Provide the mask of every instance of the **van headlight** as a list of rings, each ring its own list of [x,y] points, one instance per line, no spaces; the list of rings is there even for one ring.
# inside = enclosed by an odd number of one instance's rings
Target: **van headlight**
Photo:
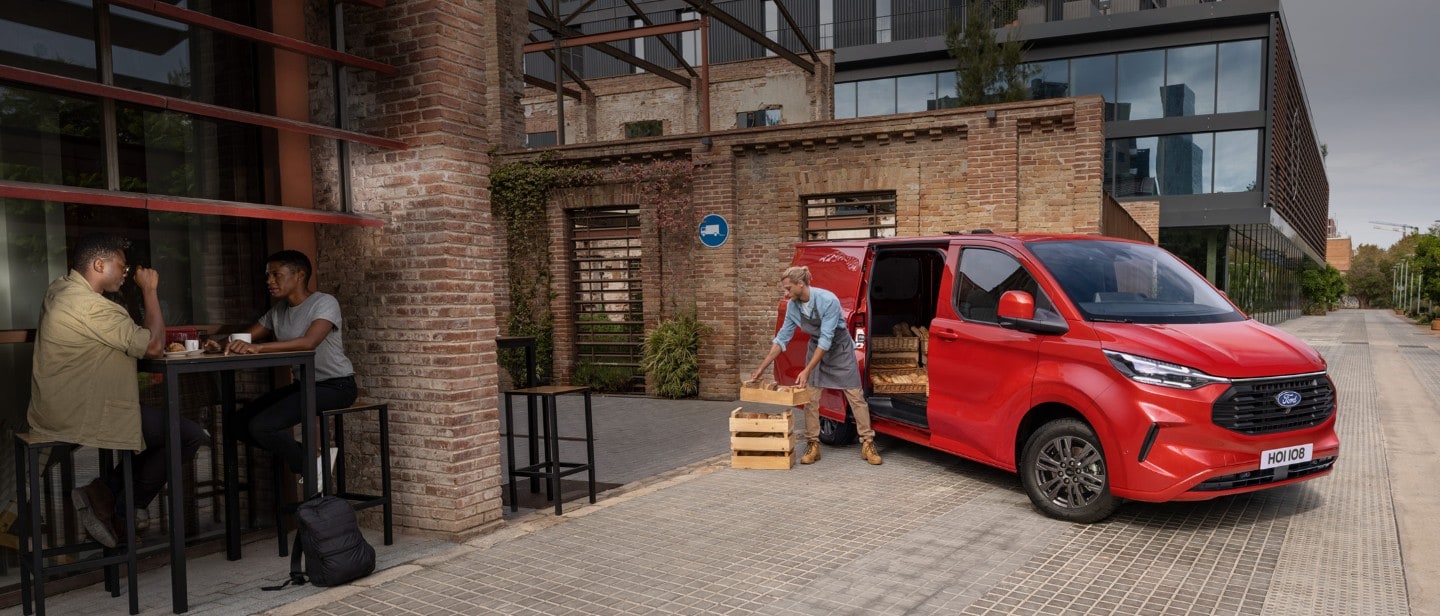
[[[1190,390],[1217,383],[1230,383],[1229,379],[1212,376],[1192,368],[1126,353],[1105,350],[1104,354],[1113,366],[1121,373],[1132,380],[1143,383],[1173,388]]]

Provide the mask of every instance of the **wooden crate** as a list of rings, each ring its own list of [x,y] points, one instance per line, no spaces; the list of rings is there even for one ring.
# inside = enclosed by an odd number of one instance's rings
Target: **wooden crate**
[[[777,391],[764,389],[757,383],[743,383],[739,397],[741,401],[790,406],[802,406],[810,402],[811,390],[807,388],[801,389],[792,389],[788,391]]]
[[[767,414],[762,417],[741,417],[743,408],[737,408],[731,412],[729,424],[731,434],[732,468],[786,470],[793,466],[793,452],[794,436],[792,430],[793,418],[789,409],[779,414]]]

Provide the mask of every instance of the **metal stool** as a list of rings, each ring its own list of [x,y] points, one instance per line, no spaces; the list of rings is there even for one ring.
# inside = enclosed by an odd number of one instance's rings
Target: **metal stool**
[[[28,531],[19,535],[21,556],[20,563],[21,590],[24,615],[33,613],[44,616],[44,585],[47,575],[104,567],[106,587],[114,597],[120,595],[117,565],[126,563],[127,569],[130,614],[138,614],[138,564],[133,513],[126,517],[126,540],[123,548],[106,548],[96,542],[90,542],[44,548],[41,526],[41,499],[37,493],[41,478],[40,452],[46,448],[73,447],[70,443],[55,441],[35,442],[26,433],[17,433],[13,439],[16,463],[15,476],[18,506]],[[126,504],[135,502],[131,450],[120,450]],[[46,564],[46,558],[63,555],[74,555],[99,548],[102,555],[67,563]],[[101,469],[109,469],[112,451],[101,449]]]
[[[391,472],[389,448],[388,403],[359,404],[345,408],[319,411],[321,457],[328,456],[330,442],[327,418],[334,422],[335,445],[338,449],[337,458],[334,462],[334,484],[325,479],[325,490],[333,495],[350,501],[356,510],[378,506],[382,507],[382,523],[385,545],[393,545],[393,506]],[[378,423],[381,491],[380,495],[351,492],[346,489],[346,481],[344,416],[361,412],[376,412]],[[280,556],[288,556],[289,545],[286,540],[288,532],[285,527],[284,514],[295,511],[296,505],[283,503],[283,462],[276,458],[275,470],[276,502],[275,516]]]
[[[547,480],[547,496],[554,500],[556,515],[562,515],[563,492],[560,481],[561,477],[588,470],[589,503],[596,503],[593,424],[590,388],[581,386],[539,386],[504,392],[507,457],[509,480],[508,487],[512,512],[518,510],[516,483],[517,477],[543,478]],[[512,414],[512,398],[518,395],[532,400],[539,398],[544,456],[539,462],[532,459],[530,465],[516,468],[514,442],[515,430]],[[557,395],[584,394],[584,415],[586,435],[583,439],[559,436]],[[559,444],[561,440],[582,440],[586,443],[587,459],[585,463],[559,461]],[[527,438],[533,443],[537,435],[528,433]]]

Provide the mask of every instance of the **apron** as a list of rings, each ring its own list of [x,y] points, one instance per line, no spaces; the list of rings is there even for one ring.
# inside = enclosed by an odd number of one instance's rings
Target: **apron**
[[[831,346],[809,377],[809,385],[813,387],[832,389],[849,389],[862,387],[862,383],[856,359],[854,342],[842,320],[834,334]],[[807,362],[817,350],[820,335],[821,319],[817,309],[813,316],[807,316],[801,308],[799,302],[793,302],[800,315],[799,328],[810,336],[807,352]]]

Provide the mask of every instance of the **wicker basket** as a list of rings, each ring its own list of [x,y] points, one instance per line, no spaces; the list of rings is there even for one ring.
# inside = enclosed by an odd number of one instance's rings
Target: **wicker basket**
[[[919,356],[917,351],[911,350],[902,352],[880,352],[872,351],[868,361],[870,366],[880,368],[892,369],[915,368],[919,366]]]
[[[895,337],[874,337],[870,338],[868,343],[872,352],[918,352],[920,345],[920,339],[917,337]]]
[[[909,394],[916,393],[928,395],[928,374],[924,371],[912,369],[894,370],[881,370],[872,368],[870,372],[872,377],[872,384],[874,392],[880,394]],[[926,379],[922,382],[916,383],[882,383],[874,381],[876,376],[897,375],[904,374],[917,375]]]

